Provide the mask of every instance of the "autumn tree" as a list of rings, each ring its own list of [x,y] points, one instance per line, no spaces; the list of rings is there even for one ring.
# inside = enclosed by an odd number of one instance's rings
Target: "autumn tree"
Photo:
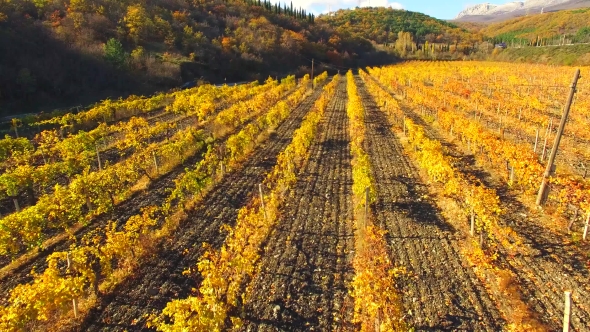
[[[201,46],[207,42],[207,40],[203,33],[199,31],[195,32],[192,27],[186,25],[183,30],[182,42],[184,51],[188,54],[188,53],[195,52],[199,50]]]
[[[125,24],[128,30],[129,36],[133,41],[137,44],[146,38],[152,29],[153,27],[153,23],[149,17],[147,12],[145,8],[139,4],[127,7],[127,12],[124,18]]]
[[[398,37],[395,44],[395,48],[399,54],[403,57],[407,56],[408,49],[412,51],[415,50],[415,44],[413,38],[413,36],[408,32],[401,31],[398,33]]]

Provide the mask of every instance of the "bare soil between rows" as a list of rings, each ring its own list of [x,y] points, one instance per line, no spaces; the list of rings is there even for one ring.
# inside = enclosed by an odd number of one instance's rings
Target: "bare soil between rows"
[[[253,281],[251,296],[244,309],[245,321],[243,331],[311,331],[356,330],[351,323],[354,302],[348,293],[348,284],[354,274],[351,263],[354,247],[354,237],[352,225],[352,181],[350,143],[346,110],[346,80],[341,77],[338,87],[326,110],[315,139],[311,146],[308,160],[298,175],[298,181],[285,205],[281,219],[270,237],[262,254],[260,272]]]
[[[219,229],[225,224],[234,225],[238,210],[247,203],[256,192],[256,185],[262,181],[275,164],[278,153],[290,143],[293,133],[300,125],[303,118],[322,91],[318,88],[295,109],[268,140],[256,149],[248,160],[236,171],[226,175],[204,198],[197,208],[189,212],[187,220],[183,221],[173,236],[157,246],[155,254],[136,271],[131,278],[123,282],[110,294],[100,299],[100,304],[90,312],[79,331],[137,331],[150,330],[145,326],[147,314],[161,311],[169,301],[179,298],[187,298],[191,293],[191,289],[199,287],[200,276],[183,275],[183,271],[195,267],[204,250],[203,243],[209,243],[215,248],[220,248],[227,235]]]
[[[373,170],[378,196],[373,208],[376,224],[388,231],[387,239],[391,261],[396,265],[406,268],[407,274],[399,280],[399,286],[403,301],[403,310],[406,320],[418,330],[433,331],[454,331],[458,330],[481,331],[499,331],[505,323],[491,298],[472,270],[461,257],[459,245],[462,235],[444,220],[435,203],[427,197],[428,191],[417,170],[403,150],[401,142],[391,130],[391,125],[383,112],[377,108],[372,98],[367,92],[363,82],[357,77],[357,82],[366,112],[367,139],[366,143]]]
[[[186,159],[184,163],[180,164],[170,171],[151,182],[148,188],[137,192],[129,198],[114,207],[113,211],[95,217],[91,223],[81,228],[73,235],[77,242],[85,236],[85,235],[102,228],[109,222],[114,221],[120,228],[132,216],[140,213],[142,208],[149,206],[160,206],[169,195],[169,191],[175,187],[174,180],[180,176],[188,165],[193,165],[201,159],[203,151],[199,151],[192,156]],[[0,280],[0,291],[2,295],[0,298],[0,303],[5,302],[10,292],[15,286],[33,281],[30,272],[33,268],[38,274],[46,268],[46,258],[54,252],[59,251],[66,251],[72,243],[72,239],[64,239],[42,249],[31,259],[20,265]],[[318,95],[320,89],[314,92],[313,96]],[[306,105],[306,100],[300,107]],[[249,123],[249,121],[241,126],[242,127]],[[225,138],[218,138],[222,141]],[[238,127],[236,131],[241,130]]]
[[[460,162],[462,171],[476,177],[489,188],[495,189],[505,210],[501,223],[512,228],[524,241],[523,250],[511,256],[504,249],[498,260],[499,265],[513,273],[523,296],[523,300],[542,322],[552,330],[559,330],[562,326],[564,303],[564,290],[572,290],[572,312],[571,325],[572,331],[587,331],[590,323],[590,288],[587,284],[588,272],[586,257],[581,251],[586,246],[577,244],[561,234],[555,234],[546,228],[538,224],[539,211],[532,211],[521,203],[513,191],[508,188],[506,184],[495,180],[487,170],[477,166],[474,155],[465,155],[457,146],[445,139],[439,130],[428,124],[416,113],[405,106],[406,114],[423,127],[430,137],[440,141]]]

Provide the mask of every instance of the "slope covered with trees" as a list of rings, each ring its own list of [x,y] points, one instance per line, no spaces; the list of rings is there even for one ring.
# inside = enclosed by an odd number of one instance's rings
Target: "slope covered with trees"
[[[590,8],[579,9],[540,14],[521,17],[502,22],[491,24],[481,30],[485,36],[493,38],[498,41],[503,41],[509,43],[513,42],[518,43],[523,42],[547,44],[574,43],[590,42],[590,28],[587,23],[590,22]]]
[[[378,44],[392,43],[396,41],[400,32],[409,32],[415,42],[419,44],[427,43],[436,43],[466,47],[473,44],[479,37],[449,22],[437,19],[421,13],[382,7],[374,8],[368,8],[357,8],[353,10],[340,10],[328,15],[323,15],[318,18],[317,22],[326,22],[340,33],[344,35],[359,36],[370,40]]]
[[[251,80],[303,70],[310,65],[311,59],[343,66],[374,63],[375,50],[369,42],[359,37],[341,35],[328,25],[315,23],[314,16],[290,5],[277,6],[269,2],[256,0],[125,0],[121,1],[107,0],[1,0],[0,5],[0,44],[11,46],[0,48],[0,101],[1,109],[22,108],[24,99],[38,104],[65,100],[73,102],[87,96],[83,103],[108,96],[141,93],[177,86],[183,82],[201,77],[212,82]],[[328,42],[337,39],[338,43]]]

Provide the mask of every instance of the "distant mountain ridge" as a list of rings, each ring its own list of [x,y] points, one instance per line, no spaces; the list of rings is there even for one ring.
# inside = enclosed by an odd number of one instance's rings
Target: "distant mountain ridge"
[[[498,4],[486,3],[478,4],[467,8],[459,13],[454,19],[458,21],[489,22],[504,20],[510,18],[532,14],[584,7],[590,7],[590,0],[526,0],[524,1],[518,1],[497,5]]]
[[[498,7],[498,5],[496,5],[488,3],[481,3],[483,4],[478,4],[467,8],[460,12],[454,19],[458,19],[464,16],[473,15],[484,15],[488,13],[493,9]]]

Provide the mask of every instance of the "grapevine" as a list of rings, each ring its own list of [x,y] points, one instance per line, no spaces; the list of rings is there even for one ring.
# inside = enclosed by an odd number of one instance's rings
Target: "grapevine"
[[[64,274],[58,263],[63,263],[67,252],[54,253],[48,260],[49,266],[42,274],[35,274],[33,283],[20,285],[11,293],[8,306],[0,308],[1,319],[0,326],[3,330],[14,330],[26,325],[33,321],[43,321],[48,319],[48,313],[66,312],[73,298],[86,298],[98,290],[98,282],[97,266],[100,266],[100,276],[105,284],[111,285],[117,282],[118,274],[116,274],[113,262],[118,261],[117,266],[132,268],[140,257],[146,253],[150,243],[166,236],[174,227],[171,220],[176,211],[150,206],[143,209],[141,214],[133,216],[128,219],[123,229],[119,229],[114,222],[110,223],[102,230],[103,236],[93,233],[83,239],[81,244],[72,246],[69,251],[70,258],[76,262],[76,278]],[[179,205],[184,207],[194,200],[193,196],[174,196],[181,184],[199,192],[204,192],[215,176],[215,167],[207,167],[212,160],[206,157],[196,164],[193,170],[189,170],[176,181],[176,189],[169,195],[168,202],[174,198],[181,201]],[[304,85],[288,98],[287,104],[293,108],[307,95],[307,89]],[[263,121],[263,119],[277,117],[276,106],[267,113],[260,116],[257,121],[270,125],[277,124],[272,121]],[[37,301],[28,301],[26,307],[19,305],[28,298],[40,299]],[[161,229],[157,229],[160,217],[166,220]],[[69,286],[56,289],[45,288],[60,284]],[[207,142],[210,151],[214,151],[213,142]],[[46,306],[44,301],[52,301],[53,306]]]
[[[325,87],[321,97],[317,100],[309,114],[305,117],[299,129],[295,131],[292,142],[280,153],[276,165],[268,175],[263,187],[270,190],[263,196],[265,209],[262,209],[260,200],[256,199],[253,203],[239,211],[236,226],[232,228],[227,227],[228,235],[223,248],[219,251],[209,248],[197,265],[203,279],[200,289],[200,296],[191,296],[186,299],[170,301],[160,316],[154,318],[152,324],[161,331],[201,330],[218,331],[223,329],[226,319],[230,319],[234,327],[239,327],[241,322],[239,317],[230,316],[229,311],[248,300],[248,295],[240,292],[242,284],[247,278],[251,280],[256,270],[256,264],[259,259],[259,246],[278,221],[278,210],[285,198],[286,190],[296,182],[295,168],[303,162],[313,139],[315,132],[326,106],[326,101],[334,91],[339,76],[335,76],[334,80]]]
[[[402,320],[402,308],[400,298],[395,283],[395,279],[403,270],[399,268],[394,268],[387,254],[387,245],[384,237],[386,232],[371,224],[365,225],[370,221],[361,222],[363,217],[361,213],[366,208],[364,204],[371,203],[375,196],[375,186],[371,171],[371,167],[369,157],[363,147],[365,136],[364,110],[362,101],[358,93],[353,74],[350,70],[346,75],[348,96],[347,112],[350,124],[351,149],[353,157],[352,161],[353,183],[353,200],[355,204],[355,216],[357,227],[355,236],[356,252],[353,262],[355,273],[351,286],[351,293],[355,300],[354,321],[360,324],[360,331],[374,331],[376,323],[382,331],[406,330]],[[367,203],[365,200],[365,187],[370,190],[372,198]]]

